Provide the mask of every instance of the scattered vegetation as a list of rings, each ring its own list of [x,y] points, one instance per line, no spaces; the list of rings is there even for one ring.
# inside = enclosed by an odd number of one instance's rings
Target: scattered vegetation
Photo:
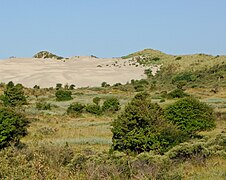
[[[226,102],[225,85],[226,81],[225,56],[213,56],[201,54],[186,56],[178,56],[168,55],[152,49],[143,50],[125,57],[131,66],[142,66],[146,68],[147,79],[133,80],[125,84],[116,83],[112,86],[105,82],[100,87],[74,88],[74,85],[63,85],[59,83],[55,88],[41,88],[37,85],[33,88],[24,88],[21,84],[15,85],[11,82],[7,84],[0,83],[0,142],[1,146],[0,157],[0,179],[225,179],[226,149]],[[162,67],[154,77],[149,69],[152,64]]]
[[[37,58],[44,58],[44,59],[48,58],[60,60],[65,58],[62,58],[64,57],[58,56],[47,51],[41,51],[39,52],[32,57]]]

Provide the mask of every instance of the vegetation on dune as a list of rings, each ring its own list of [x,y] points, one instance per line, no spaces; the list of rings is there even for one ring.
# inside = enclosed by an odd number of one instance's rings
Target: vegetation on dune
[[[37,85],[32,88],[23,88],[21,84],[16,85],[12,82],[6,84],[0,83],[0,101],[0,179],[143,179],[225,179],[226,149],[226,96],[225,85],[226,81],[225,56],[213,56],[202,54],[173,56],[154,50],[146,49],[128,56],[128,63],[147,67],[145,73],[148,79],[134,80],[125,84],[117,83],[113,85],[103,82],[100,87],[77,88],[73,85],[58,83],[55,88],[41,88]],[[161,68],[156,75],[152,75],[151,66],[158,64]]]
[[[42,58],[47,59],[45,58],[55,59],[59,60],[64,59],[63,57],[59,56],[56,55],[47,51],[41,51],[39,52],[32,57],[37,58]]]

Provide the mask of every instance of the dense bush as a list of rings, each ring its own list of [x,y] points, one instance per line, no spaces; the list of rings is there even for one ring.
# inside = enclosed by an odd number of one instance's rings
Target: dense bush
[[[171,124],[163,118],[163,111],[159,105],[155,103],[151,103],[148,97],[147,93],[138,93],[134,98],[125,108],[121,115],[116,118],[112,124],[113,128],[112,129],[113,136],[112,141],[113,141],[112,148],[114,150],[129,152],[131,151],[133,152],[140,153],[144,151],[149,151],[151,150],[162,153],[166,151],[170,148],[174,146],[181,141],[180,131],[177,128],[177,127]]]
[[[23,137],[27,134],[27,130],[26,127],[27,127],[29,123],[27,119],[21,114],[17,113],[10,109],[6,108],[0,108],[0,149],[1,149],[10,145],[10,143],[15,143],[19,141],[21,137]]]
[[[120,108],[120,104],[118,99],[113,97],[111,98],[110,98],[104,101],[102,108],[103,111],[114,112],[119,110]]]
[[[192,135],[196,133],[197,132],[204,130],[208,130],[214,127],[215,127],[215,122],[213,109],[203,102],[201,102],[193,97],[189,97],[177,101],[177,102],[169,106],[165,111],[165,118],[170,121],[177,125],[182,131],[188,135]]]
[[[70,105],[67,110],[67,114],[78,114],[82,113],[84,108],[85,108],[85,105],[84,105],[80,103],[74,103],[70,104]]]
[[[58,90],[58,92],[57,90],[55,94],[56,96],[56,100],[59,101],[65,101],[73,99],[71,95],[72,95],[71,91],[63,90]]]
[[[4,92],[4,94],[5,95],[1,96],[1,100],[2,100],[5,106],[9,106],[13,107],[26,104],[27,103],[26,98],[23,91],[23,86],[20,84],[14,85],[14,84],[11,80],[6,86],[6,88]]]
[[[92,114],[100,115],[102,112],[101,107],[99,105],[95,104],[88,104],[86,107],[86,111]]]
[[[167,94],[167,97],[170,98],[182,98],[188,96],[187,92],[186,94],[182,89],[176,89]]]
[[[51,104],[46,102],[37,102],[36,104],[36,108],[39,110],[51,110]]]

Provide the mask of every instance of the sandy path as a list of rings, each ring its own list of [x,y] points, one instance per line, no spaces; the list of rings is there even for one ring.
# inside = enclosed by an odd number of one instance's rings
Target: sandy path
[[[12,81],[15,83],[21,83],[25,86],[29,87],[33,87],[34,85],[38,85],[42,87],[55,87],[56,83],[69,84],[74,84],[78,87],[95,86],[100,86],[103,81],[104,81],[110,84],[121,83],[125,83],[133,79],[141,79],[146,77],[144,74],[144,67],[136,65],[128,60],[124,60],[119,58],[104,59],[100,58],[86,57],[74,57],[67,60],[61,60],[45,59],[23,58],[16,58],[4,60],[0,60],[0,82],[6,82]]]

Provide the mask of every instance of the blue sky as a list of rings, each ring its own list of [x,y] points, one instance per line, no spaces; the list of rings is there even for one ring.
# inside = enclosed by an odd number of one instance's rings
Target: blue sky
[[[0,60],[11,56],[22,57],[30,57],[42,50],[47,50],[62,56],[89,55],[95,55],[99,57],[118,57],[124,55],[146,48],[157,49],[170,54],[180,54],[203,53],[216,55],[226,54],[226,0],[1,0],[0,7]]]

